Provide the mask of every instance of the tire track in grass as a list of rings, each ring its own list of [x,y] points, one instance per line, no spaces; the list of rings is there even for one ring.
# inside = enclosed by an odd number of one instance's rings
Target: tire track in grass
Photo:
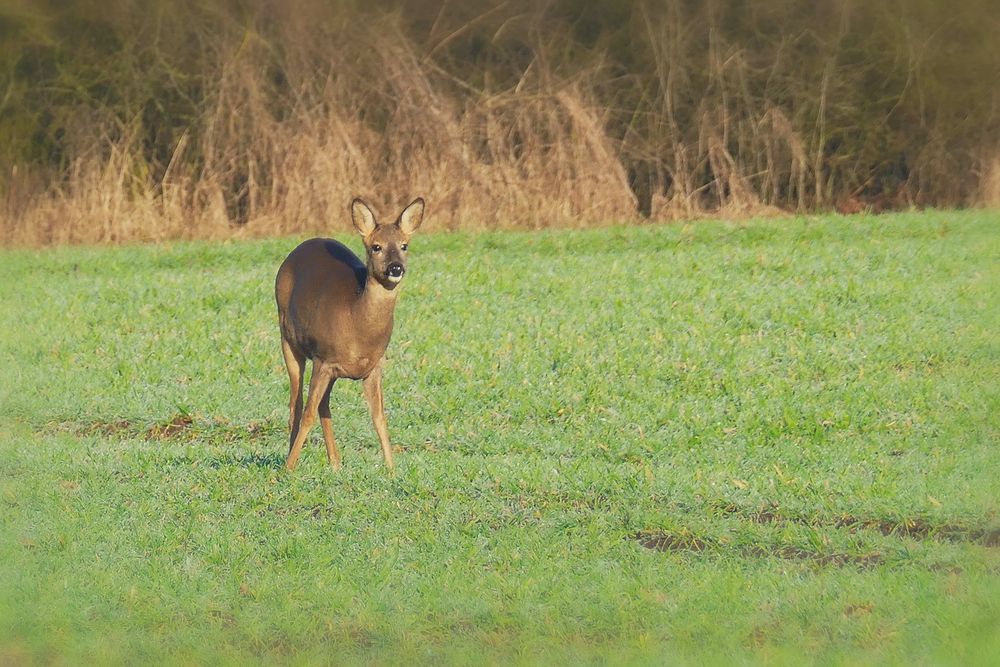
[[[260,423],[255,421],[244,425],[219,418],[206,419],[194,417],[186,413],[179,413],[151,424],[129,419],[110,421],[99,420],[91,422],[50,422],[45,426],[51,432],[69,432],[77,435],[114,437],[122,440],[141,439],[148,441],[164,441],[193,442],[206,440],[216,442],[240,442],[269,441],[284,428],[283,424]]]
[[[1000,548],[1000,528],[962,525],[955,523],[935,523],[919,517],[874,518],[845,514],[829,517],[809,517],[782,512],[777,503],[769,503],[756,508],[748,508],[733,504],[720,505],[718,509],[725,515],[763,525],[788,523],[813,527],[843,528],[853,533],[861,531],[872,531],[888,537],[908,537],[920,540],[930,540],[960,543],[973,543],[992,548]]]
[[[805,561],[821,566],[854,566],[864,569],[870,569],[886,563],[885,557],[879,553],[851,554],[840,552],[823,553],[789,545],[732,545],[713,538],[654,530],[635,532],[631,537],[643,548],[659,552],[677,552],[700,553],[733,551],[744,557],[760,558],[767,557],[774,557],[786,560]]]
[[[918,517],[888,518],[863,517],[847,514],[830,517],[808,517],[782,512],[776,503],[769,503],[756,508],[749,508],[729,503],[716,505],[723,516],[761,525],[795,524],[812,528],[845,529],[851,533],[872,532],[888,537],[976,544],[989,548],[1000,547],[1000,529],[963,525],[948,522],[934,523]],[[734,544],[725,540],[692,533],[685,529],[674,531],[659,529],[648,529],[632,533],[629,538],[645,549],[660,552],[682,552],[698,554],[730,551],[745,557],[774,557],[786,560],[805,561],[820,566],[854,566],[864,570],[893,562],[881,553],[874,551],[863,553],[827,552],[785,544]],[[945,563],[931,563],[924,566],[928,570],[961,571]]]

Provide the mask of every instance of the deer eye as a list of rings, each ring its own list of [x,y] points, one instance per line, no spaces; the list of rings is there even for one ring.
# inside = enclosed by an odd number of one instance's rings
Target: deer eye
[[[373,244],[371,248],[373,253],[377,253],[381,252],[382,248],[381,245],[377,244]]]
[[[409,244],[403,243],[400,247],[402,251],[406,251]]]

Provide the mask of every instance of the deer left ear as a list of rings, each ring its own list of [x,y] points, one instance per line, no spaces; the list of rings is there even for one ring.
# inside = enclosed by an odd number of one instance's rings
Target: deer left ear
[[[408,235],[412,234],[421,225],[424,215],[425,203],[422,198],[417,198],[402,211],[398,224],[401,230]]]

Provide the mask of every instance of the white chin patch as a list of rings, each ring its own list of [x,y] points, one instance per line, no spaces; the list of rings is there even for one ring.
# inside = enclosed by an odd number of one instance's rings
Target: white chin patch
[[[387,276],[386,279],[389,282],[394,284],[400,282],[402,278],[402,276]]]

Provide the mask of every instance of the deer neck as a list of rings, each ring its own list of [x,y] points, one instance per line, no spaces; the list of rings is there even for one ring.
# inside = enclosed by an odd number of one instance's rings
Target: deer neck
[[[380,331],[387,327],[391,327],[395,305],[398,294],[398,287],[388,288],[374,278],[370,272],[354,309],[357,323],[369,331]]]

